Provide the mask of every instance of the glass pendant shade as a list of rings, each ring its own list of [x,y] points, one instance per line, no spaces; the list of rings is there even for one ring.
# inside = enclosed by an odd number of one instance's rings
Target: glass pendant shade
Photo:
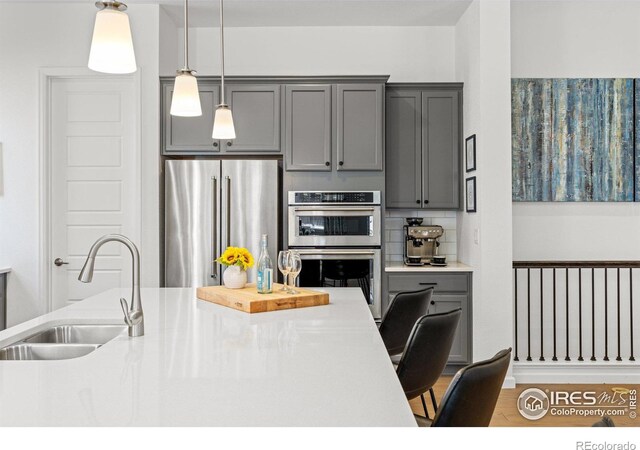
[[[94,71],[113,74],[121,74],[132,73],[137,70],[129,19],[127,13],[109,7],[97,12],[94,27],[89,58],[88,67]]]
[[[215,113],[212,137],[214,139],[235,139],[236,137],[235,129],[233,121],[232,113],[227,105],[218,105]]]
[[[191,72],[180,72],[175,79],[171,105],[170,114],[174,116],[193,117],[202,115],[197,79]]]

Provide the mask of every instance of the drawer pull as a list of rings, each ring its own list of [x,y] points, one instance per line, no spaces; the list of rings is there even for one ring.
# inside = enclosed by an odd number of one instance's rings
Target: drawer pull
[[[424,286],[437,286],[438,283],[421,282],[420,281],[419,285]]]
[[[435,301],[433,300],[431,300],[430,304],[433,305],[435,305]]]

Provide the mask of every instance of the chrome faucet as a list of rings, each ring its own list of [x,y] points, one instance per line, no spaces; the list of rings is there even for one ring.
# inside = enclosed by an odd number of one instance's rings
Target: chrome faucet
[[[101,237],[93,244],[78,278],[80,282],[88,283],[92,281],[96,254],[102,245],[108,242],[118,242],[126,246],[129,250],[132,256],[133,271],[132,282],[133,282],[131,303],[130,309],[124,297],[120,299],[121,306],[124,314],[124,320],[128,327],[129,337],[138,337],[144,335],[144,318],[141,300],[140,289],[140,259],[139,252],[135,244],[128,238],[122,235],[116,234],[109,234]]]

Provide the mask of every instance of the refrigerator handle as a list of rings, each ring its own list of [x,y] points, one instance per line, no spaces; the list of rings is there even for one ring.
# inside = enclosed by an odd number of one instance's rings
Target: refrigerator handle
[[[231,180],[229,176],[226,176],[227,189],[226,190],[227,203],[226,212],[226,226],[227,248],[231,245],[230,235],[231,231]]]
[[[217,248],[217,212],[218,208],[217,201],[217,177],[211,177],[212,187],[212,223],[211,227],[212,249],[212,257],[211,278],[218,278],[217,270],[216,261],[215,263]]]

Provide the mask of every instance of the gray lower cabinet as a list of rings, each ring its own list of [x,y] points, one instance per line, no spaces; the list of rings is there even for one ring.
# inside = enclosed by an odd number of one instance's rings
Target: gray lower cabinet
[[[229,85],[225,87],[225,100],[232,110],[237,139],[233,140],[222,141],[221,146],[225,152],[280,152],[280,109],[281,105],[280,84],[248,85],[242,84],[240,85]]]
[[[196,117],[178,117],[170,115],[170,110],[173,91],[173,80],[162,83],[161,111],[163,115],[162,130],[162,148],[164,154],[176,154],[211,153],[220,151],[219,141],[211,139],[215,106],[219,103],[219,86],[212,82],[199,82],[200,99],[202,110],[202,116]]]
[[[386,208],[456,209],[460,208],[460,193],[461,113],[462,85],[458,83],[453,84],[419,85],[392,84],[386,92]]]
[[[285,158],[286,170],[307,171],[332,171],[332,145],[331,140],[332,136],[331,91],[331,85],[289,85],[285,86]]]
[[[465,365],[470,363],[469,346],[468,342],[469,338],[468,333],[468,317],[465,312],[468,301],[467,294],[446,294],[434,294],[432,297],[432,304],[429,310],[429,314],[434,314],[446,312],[461,308],[463,313],[462,313],[458,327],[452,346],[448,362],[451,364],[461,364]]]
[[[465,272],[409,273],[387,273],[388,298],[389,303],[398,292],[416,290],[433,287],[434,291],[428,313],[440,313],[462,308],[462,315],[456,333],[448,362],[452,366],[459,366],[471,364],[471,338],[472,274]]]
[[[384,152],[383,148],[384,100],[384,86],[377,83],[363,83],[361,84],[337,84],[337,155],[338,165],[337,170],[341,171],[356,170],[379,171],[383,170],[383,162]]]

